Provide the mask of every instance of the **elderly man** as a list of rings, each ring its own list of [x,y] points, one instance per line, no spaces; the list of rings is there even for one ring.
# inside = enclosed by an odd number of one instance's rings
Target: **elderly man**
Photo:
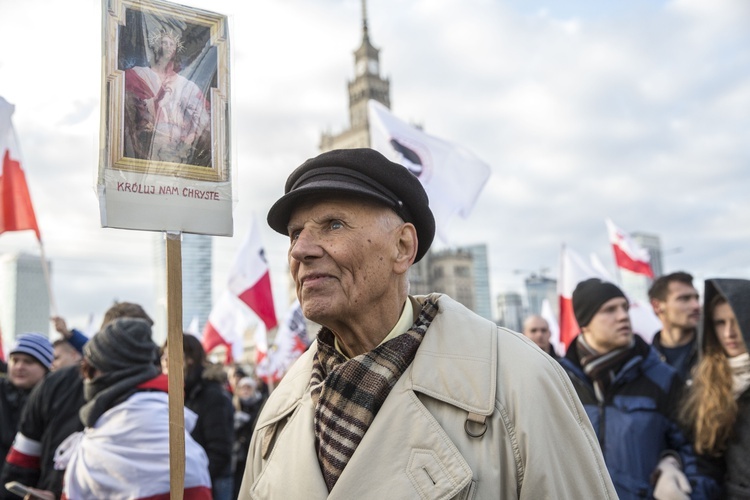
[[[542,316],[536,315],[532,315],[527,317],[523,325],[523,335],[530,339],[532,341],[545,352],[556,359],[557,355],[550,341],[551,334],[548,323]]]
[[[629,303],[623,292],[614,284],[593,277],[578,284],[572,295],[574,313],[582,333],[574,339],[561,362],[569,374],[596,431],[618,495],[622,500],[647,498],[688,500],[692,491],[695,498],[710,498],[716,486],[712,480],[699,474],[692,446],[680,429],[675,415],[683,384],[675,370],[660,360],[657,352],[633,332],[628,312]]]
[[[407,269],[425,255],[434,236],[434,221],[424,189],[414,175],[371,149],[333,150],[305,162],[288,178],[284,194],[268,212],[269,226],[290,238],[289,264],[304,315],[322,326],[316,340],[292,368],[265,404],[254,432],[240,498],[374,499],[453,498],[616,498],[615,493],[586,415],[559,365],[515,333],[499,328],[444,295],[408,296]]]

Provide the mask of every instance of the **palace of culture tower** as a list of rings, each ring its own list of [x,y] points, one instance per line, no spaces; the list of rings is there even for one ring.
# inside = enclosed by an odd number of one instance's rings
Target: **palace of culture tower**
[[[491,310],[486,245],[481,244],[467,247],[436,252],[429,251],[422,260],[410,269],[410,294],[423,294],[437,291],[447,294],[487,319],[493,320]],[[354,52],[355,75],[353,80],[348,82],[350,127],[338,134],[322,133],[319,147],[321,153],[335,149],[344,149],[370,147],[370,139],[367,106],[368,100],[372,99],[379,102],[390,110],[390,81],[380,75],[379,49],[373,46],[369,37],[366,10],[366,0],[362,0],[362,40],[360,46]]]

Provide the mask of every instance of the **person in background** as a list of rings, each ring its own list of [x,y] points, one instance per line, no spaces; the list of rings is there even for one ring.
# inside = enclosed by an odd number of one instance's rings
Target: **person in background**
[[[198,338],[190,334],[183,334],[183,341],[185,389],[185,406],[197,414],[197,421],[190,435],[203,447],[207,454],[212,486],[212,495],[214,500],[231,500],[233,492],[232,454],[234,435],[233,423],[234,413],[231,397],[224,388],[226,380],[222,366],[208,363],[206,354]],[[169,366],[166,341],[162,349],[162,370],[167,374]]]
[[[249,446],[260,411],[267,398],[261,392],[255,379],[246,376],[238,381],[233,401],[235,410],[234,419],[235,440],[233,451],[235,491],[234,498],[238,498],[243,475],[246,465]]]
[[[527,317],[523,324],[523,335],[530,339],[546,353],[555,359],[557,359],[557,355],[555,352],[550,340],[551,335],[548,322],[542,317],[538,315],[533,315],[528,317]]]
[[[268,225],[289,239],[288,262],[304,316],[322,326],[314,343],[293,365],[264,404],[251,441],[240,497],[280,499],[549,498],[614,498],[616,494],[584,410],[561,366],[517,333],[504,330],[445,295],[409,296],[408,270],[427,253],[435,234],[435,223],[424,188],[413,174],[373,149],[331,150],[305,162],[288,177],[284,195],[270,208]]]
[[[693,277],[685,272],[676,272],[661,276],[654,281],[649,290],[649,297],[652,308],[663,325],[662,331],[656,333],[652,342],[653,347],[659,352],[663,360],[675,369],[683,380],[689,382],[692,367],[696,364],[698,357],[697,330],[701,315],[699,297],[698,292],[693,285]]]
[[[151,328],[147,320],[123,317],[109,323],[85,345],[81,369],[84,380],[84,394],[86,401],[79,414],[86,428],[85,432],[72,435],[57,450],[56,466],[66,468],[63,495],[70,499],[94,499],[117,498],[164,500],[170,499],[169,418],[167,388],[167,378],[156,365],[154,355],[158,350],[151,338]],[[185,409],[185,458],[184,499],[189,500],[207,500],[211,498],[211,487],[207,457],[202,447],[188,434],[197,419],[195,412]]]
[[[712,279],[705,282],[705,312],[700,343],[701,355],[700,360],[694,369],[693,382],[682,404],[681,419],[690,431],[696,452],[700,454],[702,462],[724,486],[724,491],[713,498],[740,499],[750,499],[750,356],[747,348],[750,343],[750,281],[742,279]]]
[[[67,339],[58,339],[53,344],[54,357],[51,370],[55,371],[61,368],[71,366],[78,366],[82,358],[81,354]]]
[[[561,363],[569,375],[596,432],[613,482],[621,500],[648,498],[654,497],[658,500],[688,500],[692,491],[694,498],[704,498],[718,487],[714,481],[699,472],[692,446],[680,428],[675,414],[684,384],[675,370],[660,360],[656,351],[633,332],[628,312],[629,303],[623,292],[614,284],[593,277],[578,284],[572,295],[574,315],[582,331],[571,343]]]
[[[0,500],[17,500],[17,496],[5,490],[4,484],[12,480],[36,488],[37,492],[44,492],[53,498],[59,498],[62,493],[64,469],[59,470],[54,468],[54,454],[59,445],[70,435],[85,429],[78,413],[85,402],[83,390],[83,382],[79,365],[59,369],[49,374],[31,393],[24,411],[7,461],[0,474]],[[127,302],[119,302],[114,304],[106,311],[101,326],[101,330],[111,321],[121,317],[131,317],[140,318],[153,326],[153,321],[139,304]],[[82,333],[80,338],[88,340]]]
[[[84,345],[89,339],[86,335],[79,330],[74,328],[69,330],[63,317],[57,316],[53,316],[51,319],[56,331],[62,335],[63,339],[67,341],[75,350],[82,354]]]
[[[4,466],[7,455],[11,447],[17,431],[21,415],[32,389],[44,379],[51,369],[53,358],[53,348],[47,337],[38,333],[27,333],[19,336],[9,351],[8,373],[6,378],[0,378],[0,469]],[[5,490],[2,484],[0,490]]]

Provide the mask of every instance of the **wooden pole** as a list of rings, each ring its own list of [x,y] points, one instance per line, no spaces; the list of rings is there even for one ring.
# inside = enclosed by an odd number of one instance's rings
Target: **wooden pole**
[[[182,271],[181,248],[181,233],[166,232],[167,304],[168,332],[167,340],[169,407],[170,490],[170,500],[182,500],[184,495],[185,467],[185,435],[184,412],[184,394],[182,304]]]

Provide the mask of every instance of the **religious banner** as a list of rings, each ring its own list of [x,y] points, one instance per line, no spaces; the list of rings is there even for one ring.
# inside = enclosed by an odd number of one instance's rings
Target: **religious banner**
[[[156,0],[103,0],[104,45],[100,160],[97,185],[102,226],[119,228],[221,235],[232,235],[232,173],[230,158],[229,45],[226,16]]]

